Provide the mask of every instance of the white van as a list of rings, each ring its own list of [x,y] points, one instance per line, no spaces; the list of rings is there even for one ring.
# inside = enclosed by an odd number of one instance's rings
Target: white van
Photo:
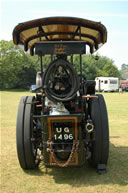
[[[96,83],[96,87],[95,87],[97,92],[98,90],[100,92],[101,91],[105,92],[106,90],[107,92],[114,91],[118,91],[119,87],[119,79],[115,77],[96,77],[95,79]]]

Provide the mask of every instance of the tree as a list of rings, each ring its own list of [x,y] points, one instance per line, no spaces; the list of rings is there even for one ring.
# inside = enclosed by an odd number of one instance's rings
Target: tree
[[[113,64],[112,60],[111,62],[106,63],[104,66],[103,70],[106,76],[111,77],[116,77],[120,78],[120,74],[117,67],[114,65]]]
[[[35,83],[35,77],[36,69],[38,65],[35,67],[33,64],[37,57],[32,58],[27,54],[25,54],[23,50],[14,45],[12,41],[6,41],[2,40],[4,41],[0,41],[0,70],[0,87],[3,88],[28,88],[34,81]]]
[[[94,77],[105,76],[120,77],[120,73],[117,67],[115,66],[113,61],[107,57],[103,56],[98,56],[98,58],[96,61],[95,56],[89,55],[87,55],[82,57],[83,59],[82,65],[83,69],[83,73],[84,75],[87,79],[91,79],[93,80],[96,78]],[[80,73],[79,66],[79,57],[76,57],[75,55],[74,60],[75,67],[78,73]]]
[[[124,70],[128,70],[128,64],[122,64],[121,66],[121,70],[126,71]]]
[[[26,53],[21,49],[17,46],[14,45],[12,41],[6,41],[2,40],[4,41],[0,41],[0,88],[29,88],[31,84],[35,84],[36,72],[41,70],[40,69],[40,58],[37,56],[31,56],[27,53]],[[116,66],[115,66],[113,61],[107,57],[103,56],[98,56],[98,60],[96,60],[94,56],[90,55],[83,55],[82,58],[82,64],[83,74],[86,78],[87,79],[93,80],[98,76],[111,76],[120,77],[120,74]],[[75,69],[79,75],[80,73],[80,57],[78,56],[74,56],[73,58],[73,62]],[[51,57],[49,56],[43,56],[43,61],[44,71],[46,67],[51,61]],[[68,59],[70,63],[71,62],[70,57],[69,55]]]
[[[121,79],[127,79],[128,69],[128,64],[123,64],[122,63],[120,72],[121,76]]]

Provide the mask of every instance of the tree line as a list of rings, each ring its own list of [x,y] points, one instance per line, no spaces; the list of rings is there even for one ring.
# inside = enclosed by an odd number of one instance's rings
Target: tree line
[[[29,88],[31,84],[35,84],[36,72],[41,70],[40,69],[40,58],[37,56],[31,56],[27,53],[25,53],[22,49],[15,45],[14,45],[12,41],[7,41],[3,40],[1,41],[0,42],[0,87],[1,89],[22,88],[27,89]],[[82,62],[83,72],[84,76],[88,79],[93,80],[98,76],[102,76],[121,77],[120,72],[116,66],[115,66],[113,61],[109,58],[104,56],[100,56],[96,57],[91,55],[82,56]],[[80,73],[79,64],[79,60],[80,60],[78,56],[74,56],[73,59],[73,63],[77,72]],[[43,60],[44,68],[45,69],[47,65],[51,60],[51,56],[43,56]],[[71,57],[68,57],[69,62],[70,61]]]

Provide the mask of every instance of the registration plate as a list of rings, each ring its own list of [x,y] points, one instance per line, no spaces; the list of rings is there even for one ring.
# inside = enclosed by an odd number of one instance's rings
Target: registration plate
[[[72,121],[68,122],[70,121],[65,122],[67,121],[63,122],[53,122],[52,125],[52,138],[56,141],[72,141],[74,138],[74,122]]]

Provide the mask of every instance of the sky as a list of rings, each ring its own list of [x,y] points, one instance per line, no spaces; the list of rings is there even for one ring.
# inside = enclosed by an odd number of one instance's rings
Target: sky
[[[87,19],[99,22],[100,21],[107,29],[108,34],[108,38],[107,43],[102,46],[95,54],[106,56],[113,60],[115,65],[120,69],[123,63],[128,64],[128,0],[106,0],[108,1],[100,0],[58,0],[54,1],[50,0],[34,0],[36,1],[30,0],[0,0],[0,40],[12,40],[12,32],[15,26],[19,23],[31,20],[45,17],[56,16],[67,16],[78,17]]]

